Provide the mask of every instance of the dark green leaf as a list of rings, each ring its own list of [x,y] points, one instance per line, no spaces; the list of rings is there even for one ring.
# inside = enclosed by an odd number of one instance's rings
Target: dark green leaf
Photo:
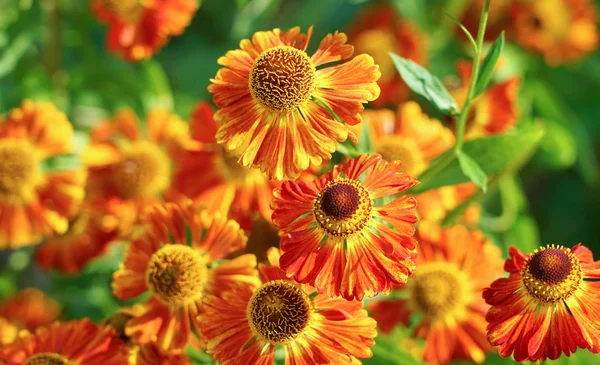
[[[504,32],[502,32],[498,38],[494,43],[487,53],[481,65],[480,71],[478,77],[475,88],[475,96],[479,95],[484,91],[488,84],[491,78],[495,68],[497,62],[502,52],[504,46],[505,40]]]
[[[543,169],[560,170],[570,168],[577,161],[577,141],[573,135],[572,131],[561,124],[553,120],[545,120],[546,134],[540,143],[540,147],[533,158],[533,162],[535,166]]]
[[[0,60],[0,78],[5,76],[14,70],[22,56],[32,47],[34,40],[31,32],[25,32],[16,37],[7,50],[5,50]]]
[[[460,167],[463,173],[483,191],[485,192],[487,189],[487,176],[477,162],[463,151],[462,151],[457,155]]]
[[[427,99],[439,111],[448,115],[456,115],[460,109],[448,91],[437,77],[433,75],[426,69],[410,60],[401,57],[393,53],[389,53],[397,69],[405,82],[411,90]]]
[[[471,140],[465,143],[462,150],[474,159],[487,176],[493,176],[500,172],[517,168],[527,161],[535,150],[544,134],[543,126],[535,124],[530,127],[500,135],[494,135],[489,137]],[[463,173],[458,160],[454,159],[440,168],[439,161],[447,160],[449,155],[453,154],[453,151],[448,151],[433,161],[429,169],[439,169],[436,174],[411,190],[412,193],[421,193],[428,190],[444,186],[458,184],[470,181]]]

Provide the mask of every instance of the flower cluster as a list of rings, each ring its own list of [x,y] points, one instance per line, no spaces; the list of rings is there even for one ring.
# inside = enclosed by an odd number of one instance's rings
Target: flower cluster
[[[186,365],[200,358],[225,365],[322,364],[356,365],[374,356],[377,335],[402,345],[404,353],[429,364],[445,364],[458,360],[482,363],[491,351],[518,361],[544,361],[570,355],[579,348],[600,353],[600,263],[582,243],[570,248],[552,244],[527,253],[510,246],[506,261],[490,221],[508,219],[487,216],[481,196],[496,180],[510,178],[531,151],[507,142],[526,132],[518,99],[521,77],[512,74],[502,78],[502,61],[493,50],[504,45],[501,37],[481,64],[483,39],[494,40],[509,18],[514,21],[507,33],[519,44],[542,54],[549,63],[562,63],[582,56],[597,44],[587,1],[547,0],[535,2],[505,0],[493,4],[488,35],[473,39],[475,57],[456,62],[457,75],[441,81],[426,70],[428,40],[417,24],[397,15],[393,6],[377,5],[360,14],[347,35],[339,30],[313,42],[313,27],[259,31],[216,60],[220,67],[207,86],[213,102],[197,101],[188,121],[163,106],[150,106],[141,119],[133,109],[122,108],[91,126],[84,146],[76,146],[73,125],[52,102],[26,100],[0,118],[0,249],[15,250],[35,245],[34,262],[44,271],[58,271],[65,280],[84,273],[92,261],[122,247],[124,254],[112,276],[110,288],[119,306],[97,323],[73,315],[73,309],[30,287],[0,301],[0,365]],[[90,7],[100,20],[109,24],[108,48],[130,62],[149,58],[189,24],[199,4],[196,0],[93,0]],[[485,30],[490,0],[466,3],[463,28]],[[549,20],[548,11],[562,6],[570,11]]]

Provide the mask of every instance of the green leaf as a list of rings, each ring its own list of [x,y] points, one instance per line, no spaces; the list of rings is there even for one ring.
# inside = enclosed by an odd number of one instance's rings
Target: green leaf
[[[497,62],[501,54],[504,47],[505,39],[504,32],[502,32],[498,38],[494,43],[487,53],[481,65],[480,71],[478,77],[475,88],[475,96],[481,94],[486,88],[491,78],[495,68]]]
[[[460,109],[448,91],[437,77],[433,75],[426,69],[410,60],[401,57],[393,53],[389,53],[397,69],[405,82],[411,90],[427,99],[437,109],[441,112],[448,115],[457,115]]]
[[[534,166],[547,170],[561,170],[569,168],[574,165],[577,160],[577,141],[574,136],[572,131],[556,121],[545,119],[546,134],[540,143],[540,147],[534,156],[533,160]]]
[[[173,96],[168,78],[162,66],[158,61],[153,60],[149,60],[141,64],[146,84],[145,91],[142,96],[142,99],[147,110],[149,110],[155,107],[164,107],[172,111],[174,105]]]
[[[450,13],[446,12],[446,16],[450,18],[463,32],[470,42],[473,48],[473,50],[476,54],[478,49],[477,43],[471,34],[461,22],[450,14]]]
[[[463,151],[460,151],[458,155],[458,161],[462,172],[484,192],[487,190],[487,176],[477,162]]]
[[[462,150],[476,162],[487,176],[493,176],[504,171],[516,169],[529,159],[535,150],[544,134],[544,128],[538,124],[534,124],[529,127],[503,134],[467,141],[464,145]],[[411,193],[419,193],[444,186],[458,184],[470,181],[468,177],[464,174],[457,159],[453,159],[440,167],[440,161],[447,161],[454,152],[450,150],[434,160],[428,170],[437,170],[435,174],[412,189]],[[431,174],[426,171],[422,175]]]
[[[0,58],[0,79],[13,71],[19,61],[32,46],[34,41],[33,36],[31,32],[24,32],[15,38],[11,44],[8,49],[6,49]]]

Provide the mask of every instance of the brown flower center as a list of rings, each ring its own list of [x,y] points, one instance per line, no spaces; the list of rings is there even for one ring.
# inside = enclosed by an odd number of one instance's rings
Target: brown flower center
[[[361,231],[368,223],[371,217],[373,203],[366,188],[357,180],[345,179],[338,180],[329,182],[320,192],[314,202],[314,210],[315,218],[320,226],[328,233],[333,235],[346,237],[354,233]]]
[[[375,148],[376,152],[382,156],[385,160],[390,162],[395,161],[402,161],[402,169],[407,175],[415,176],[424,171],[427,167],[427,163],[419,148],[415,142],[396,135],[387,135],[379,138],[376,142]]]
[[[32,192],[41,177],[40,162],[37,157],[34,148],[27,141],[19,139],[7,139],[0,139],[0,196],[27,199]]]
[[[308,326],[310,321],[312,310],[312,306],[309,299],[305,293],[295,285],[289,282],[281,280],[276,280],[264,284],[256,291],[250,300],[247,309],[247,314],[250,325],[256,335],[265,340],[273,344],[284,344],[298,337]]]
[[[449,314],[458,313],[461,309],[462,305],[465,301],[467,290],[466,279],[460,269],[454,265],[447,263],[438,262],[422,265],[413,278],[412,282],[409,281],[409,289],[411,293],[411,297],[416,305],[418,311],[430,318],[439,318]]]
[[[254,62],[250,73],[249,86],[253,97],[266,107],[272,110],[279,111],[290,110],[295,108],[309,99],[315,87],[316,69],[306,52],[289,46],[278,46],[264,51]]]
[[[150,142],[141,141],[135,143],[124,152],[123,158],[116,168],[113,176],[115,184],[122,195],[126,198],[139,198],[154,197],[159,195],[167,189],[170,183],[171,175],[169,158],[157,145]]]
[[[174,306],[179,306],[198,299],[201,295],[207,276],[207,269],[205,263],[197,251],[189,246],[180,244],[168,244],[153,254],[148,264],[146,271],[146,281],[150,289],[159,300],[167,305]]]
[[[139,19],[144,7],[141,0],[103,0],[104,6],[111,11],[117,15],[123,20],[128,23],[136,23]]]
[[[69,365],[69,361],[65,358],[58,354],[54,353],[39,353],[30,357],[25,361],[24,365]]]
[[[541,302],[552,303],[566,299],[572,295],[579,287],[583,277],[581,265],[576,256],[567,248],[560,246],[557,247],[553,246],[543,247],[535,251],[533,255],[527,260],[521,272],[525,288],[529,294]]]

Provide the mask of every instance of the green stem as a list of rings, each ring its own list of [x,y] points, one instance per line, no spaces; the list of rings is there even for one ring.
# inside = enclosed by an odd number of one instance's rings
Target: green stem
[[[477,37],[475,53],[473,61],[472,72],[466,99],[457,122],[457,137],[454,149],[455,154],[458,154],[462,149],[464,142],[464,136],[467,119],[475,92],[475,89],[478,77],[480,64],[480,60],[482,52],[484,35],[487,22],[490,4],[490,0],[485,0],[481,15]]]

